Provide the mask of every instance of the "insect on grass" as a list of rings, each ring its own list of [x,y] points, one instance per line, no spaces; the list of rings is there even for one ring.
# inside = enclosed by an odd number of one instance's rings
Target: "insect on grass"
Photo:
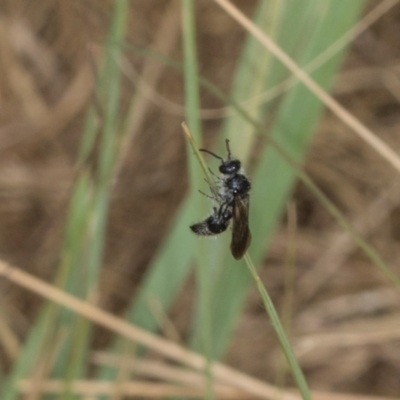
[[[226,140],[226,146],[228,155],[225,159],[206,149],[199,149],[222,161],[219,167],[220,175],[215,182],[208,182],[211,192],[211,197],[215,204],[212,214],[204,220],[190,226],[191,230],[198,235],[205,236],[213,236],[224,232],[228,227],[232,219],[232,237],[230,247],[233,257],[238,260],[242,258],[249,246],[251,241],[251,234],[249,228],[249,196],[251,185],[249,180],[244,173],[239,160],[232,157],[229,144],[229,140]]]

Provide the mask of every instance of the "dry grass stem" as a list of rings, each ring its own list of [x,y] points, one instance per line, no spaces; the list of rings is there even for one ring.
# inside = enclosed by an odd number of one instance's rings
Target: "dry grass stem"
[[[233,5],[228,0],[213,0],[218,4],[251,34],[264,46],[270,51],[317,97],[343,122],[349,127],[374,149],[400,173],[400,159],[397,153],[392,150],[389,146],[380,139],[369,129],[365,126],[327,93],[306,73],[281,49],[263,32],[250,20]]]
[[[204,390],[197,388],[190,388],[169,384],[139,381],[133,382],[124,382],[119,384],[118,393],[124,396],[130,396],[150,398],[161,397],[172,397],[176,396],[181,397],[204,398]],[[112,396],[115,392],[115,383],[111,382],[81,380],[72,382],[68,390],[77,395],[107,395]],[[65,390],[65,382],[58,380],[47,380],[41,384],[41,394],[62,394]],[[255,398],[235,389],[227,389],[220,390],[216,390],[216,395],[222,399],[250,399]],[[22,394],[30,393],[34,387],[34,383],[28,380],[24,380],[19,383],[19,389]]]
[[[399,323],[400,325],[400,314],[394,315],[357,323],[351,322],[352,329],[346,328],[337,328],[337,332],[333,333],[326,333],[310,335],[299,340],[296,346],[296,353],[302,356],[306,353],[326,347],[337,349],[344,347],[348,347],[365,346],[371,344],[382,344],[389,341],[399,340],[400,336]]]
[[[163,73],[165,65],[149,57],[145,61],[141,74],[141,78],[137,79],[137,93],[141,93],[145,94],[144,96],[135,96],[135,104],[126,122],[124,135],[120,144],[120,153],[117,159],[117,163],[115,167],[114,176],[118,175],[128,155],[134,139],[140,130],[149,109],[151,97],[146,95],[146,90],[147,87],[155,88]],[[178,1],[172,1],[167,10],[155,38],[153,49],[163,54],[169,54],[175,45],[179,37],[180,29],[180,6]],[[125,62],[121,67],[127,71],[134,71],[133,67],[129,68],[129,64]]]
[[[304,67],[304,70],[310,73],[317,69],[334,56],[358,36],[364,32],[375,22],[399,3],[399,0],[386,0],[378,5],[358,22],[355,26]],[[146,82],[144,76],[140,76],[131,65],[124,63],[123,68],[127,76],[134,82],[139,81],[138,89],[156,105],[168,113],[182,117],[185,115],[185,107],[172,101],[158,93],[153,87],[150,82]],[[250,99],[238,102],[241,106],[248,105],[256,106],[272,100],[285,92],[299,82],[296,78],[291,77],[261,94]],[[223,119],[236,111],[230,106],[210,109],[201,108],[200,115],[203,120]],[[355,82],[360,82],[360,86],[366,83],[371,84],[370,76],[365,80],[360,81],[358,74]],[[347,91],[355,85],[352,78],[350,86],[344,84],[344,89]],[[382,84],[381,79],[377,83]]]
[[[144,378],[156,379],[172,383],[177,383],[193,387],[199,387],[204,390],[206,383],[204,376],[199,372],[189,370],[171,365],[163,362],[141,359],[130,359],[127,363],[129,370],[137,376],[140,376]],[[95,352],[92,358],[93,363],[97,365],[110,366],[116,368],[120,365],[121,357],[110,353],[100,352]],[[214,384],[216,389],[221,389],[222,393],[225,390],[230,389],[229,385],[220,384],[217,380]]]
[[[329,245],[317,261],[300,279],[298,284],[302,289],[303,296],[306,296],[305,300],[312,298],[324,284],[332,278],[332,277],[357,248],[351,236],[348,232],[340,232],[333,235]],[[383,221],[389,217],[394,208],[396,208],[400,202],[400,184],[397,179],[388,188],[375,199],[371,203],[366,209],[361,211],[359,216],[356,217],[353,225],[364,238],[370,234],[381,225]]]
[[[204,369],[205,361],[203,357],[176,344],[154,335],[132,325],[127,322],[108,313],[93,305],[76,298],[2,261],[0,261],[0,274],[11,281],[46,298],[72,310],[78,314],[128,339],[146,346],[166,357],[185,364],[193,368],[200,370]],[[299,396],[292,392],[287,391],[281,392],[274,386],[251,377],[219,363],[213,363],[212,371],[216,379],[225,384],[229,384],[233,388],[245,391],[250,395],[269,400],[274,398],[279,392],[281,400],[300,400]],[[335,400],[362,399],[377,400],[382,398],[376,397],[353,396],[321,392],[313,392],[313,398],[319,400],[326,399]],[[63,386],[65,382],[52,382],[44,381],[40,389],[58,392]],[[162,386],[161,392],[165,394],[164,390],[171,390],[171,397],[173,390],[177,390],[175,386]],[[100,387],[112,388],[112,384],[101,382]],[[124,388],[129,383],[121,383],[120,390]],[[20,389],[30,391],[31,387],[25,386]],[[160,396],[158,389],[154,388]]]

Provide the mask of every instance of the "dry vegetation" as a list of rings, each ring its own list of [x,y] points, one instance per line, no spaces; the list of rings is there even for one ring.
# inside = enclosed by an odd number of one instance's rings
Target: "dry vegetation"
[[[111,1],[1,0],[0,8],[0,255],[2,259],[48,281],[52,279],[58,260],[71,188],[76,175],[75,165],[85,113],[93,98],[94,69],[108,25]],[[297,210],[294,234],[296,271],[295,300],[290,333],[294,347],[312,388],[397,397],[400,392],[400,295],[359,251],[306,188],[298,184],[292,201]],[[145,269],[161,242],[185,191],[187,177],[185,148],[181,134],[183,87],[181,75],[171,70],[153,72],[156,67],[134,52],[126,52],[124,96],[128,99],[133,87],[144,74],[158,94],[144,95],[142,107],[135,123],[133,141],[126,149],[127,153],[113,191],[100,303],[104,308],[118,314],[125,308]],[[306,171],[379,251],[396,272],[400,275],[400,181],[397,173],[370,148],[327,112],[310,148],[306,163]],[[400,4],[354,41],[350,54],[334,87],[336,98],[400,154],[399,113],[400,88],[399,71]],[[218,83],[219,87],[228,93],[244,34],[240,27],[209,1],[199,1],[198,33],[200,73]],[[228,364],[273,383],[279,358],[275,339],[256,292],[251,292],[226,360]],[[180,59],[179,11],[169,9],[169,1],[132,0],[128,40],[140,46],[152,46]],[[9,368],[35,317],[42,299],[1,279],[1,314],[11,331],[1,335],[1,362]],[[262,271],[262,276],[278,307],[282,303],[283,287],[282,269],[287,252],[288,232],[294,218],[286,216],[278,229]],[[193,282],[188,282],[172,311],[172,321],[183,337],[188,327]],[[216,133],[223,116],[204,120],[203,126],[208,143]],[[208,109],[223,107],[204,92],[201,105]],[[250,14],[256,2],[237,2],[245,13]],[[109,338],[104,332],[98,334],[97,346],[101,347]]]

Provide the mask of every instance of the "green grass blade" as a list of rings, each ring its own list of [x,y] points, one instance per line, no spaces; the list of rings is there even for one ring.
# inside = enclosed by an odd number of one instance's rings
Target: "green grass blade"
[[[251,225],[253,236],[253,242],[249,252],[257,265],[260,262],[282,212],[295,180],[295,176],[292,166],[288,165],[273,148],[266,146],[262,153],[258,167],[252,181],[253,187],[251,205]],[[303,159],[315,126],[322,112],[322,106],[318,100],[304,88],[297,86],[290,91],[283,101],[276,118],[276,122],[268,134],[282,146],[295,160],[299,161]],[[227,346],[231,331],[241,309],[249,279],[248,274],[228,257],[225,268],[219,281],[217,291],[220,295],[220,300],[215,308],[214,321],[219,321],[219,329],[213,341],[220,357]],[[340,26],[342,30],[335,30],[326,26],[329,22],[333,23],[333,19],[324,20],[316,15],[314,38],[300,60],[300,64],[306,63],[322,49],[327,46],[354,24],[363,4],[362,1],[353,2],[351,7],[344,7],[347,2],[337,1],[329,3],[331,8],[338,7],[343,13]],[[320,69],[315,73],[314,77],[323,87],[329,87],[335,72],[342,58],[343,52],[330,61],[328,67]],[[241,132],[231,130],[224,133],[234,142],[239,136]]]
[[[71,254],[79,257],[74,270],[76,275],[70,279],[70,289],[74,294],[78,290],[79,295],[89,298],[95,292],[100,271],[104,245],[104,240],[110,195],[112,174],[115,161],[117,144],[118,143],[120,82],[121,74],[119,66],[122,53],[121,47],[117,44],[121,42],[125,36],[127,13],[129,1],[121,0],[115,2],[108,39],[109,45],[106,52],[104,65],[99,78],[99,94],[100,102],[103,106],[104,115],[101,116],[103,124],[99,137],[98,169],[93,174],[91,178],[93,182],[87,194],[90,198],[90,209],[86,211],[85,239],[81,244],[81,248]],[[71,318],[67,317],[74,328],[55,366],[55,375],[64,377],[70,381],[82,376],[86,369],[87,355],[91,342],[91,326],[86,320],[78,317]],[[67,391],[65,398],[70,398]],[[88,130],[87,136],[91,135]],[[70,265],[64,266],[69,269]]]
[[[197,285],[196,320],[194,339],[193,343],[195,348],[204,354],[206,361],[205,371],[206,383],[207,381],[205,399],[212,399],[213,388],[211,368],[212,356],[212,324],[211,311],[212,303],[211,288],[212,284],[209,264],[205,262],[204,254],[207,254],[208,249],[207,242],[203,241],[196,241],[196,281]],[[195,28],[195,2],[192,0],[182,0],[182,17],[184,61],[185,103],[186,116],[189,128],[194,139],[197,143],[201,143],[201,135],[199,89],[197,52]],[[198,185],[204,177],[197,161],[188,150],[189,160],[189,181]],[[207,212],[204,199],[199,194],[193,196],[192,211],[193,218],[200,218],[194,214],[200,210]],[[187,226],[188,235],[192,234]],[[192,192],[197,189],[192,188]]]
[[[305,400],[311,399],[310,391],[302,371],[295,357],[287,337],[271,299],[262,282],[250,257],[246,254],[245,259],[246,263],[262,299],[263,303],[276,334],[282,349],[302,397]]]
[[[110,180],[113,162],[118,120],[120,75],[118,58],[120,58],[121,46],[114,47],[124,38],[128,4],[127,0],[117,0],[115,4],[109,37],[109,41],[114,45],[106,55],[106,61],[99,82],[103,85],[99,90],[104,111],[102,131],[99,136],[100,140],[98,171],[92,173],[87,163],[90,154],[96,142],[95,110],[89,110],[81,152],[79,173],[69,212],[60,267],[56,279],[57,285],[80,297],[90,297],[97,286],[97,278],[100,271],[109,196]],[[5,399],[14,399],[17,395],[14,384],[16,380],[27,375],[44,359],[49,356],[49,343],[58,342],[55,338],[62,338],[56,358],[50,354],[55,360],[52,375],[66,380],[66,390],[61,398],[69,398],[73,397],[68,391],[68,381],[81,376],[86,370],[87,355],[91,342],[91,325],[85,320],[67,311],[53,305],[45,306],[32,331],[9,379],[9,384],[5,386],[1,397]]]

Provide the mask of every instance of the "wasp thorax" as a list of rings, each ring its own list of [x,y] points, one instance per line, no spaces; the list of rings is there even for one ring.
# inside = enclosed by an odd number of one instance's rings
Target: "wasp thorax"
[[[247,195],[250,190],[251,186],[250,182],[249,181],[246,176],[239,174],[237,174],[232,177],[227,179],[225,183],[226,187],[231,191],[232,191],[234,195]]]
[[[233,160],[228,160],[223,162],[221,166],[219,167],[219,171],[223,174],[227,175],[230,174],[235,174],[240,171],[241,165],[240,161],[236,159],[231,159]]]

